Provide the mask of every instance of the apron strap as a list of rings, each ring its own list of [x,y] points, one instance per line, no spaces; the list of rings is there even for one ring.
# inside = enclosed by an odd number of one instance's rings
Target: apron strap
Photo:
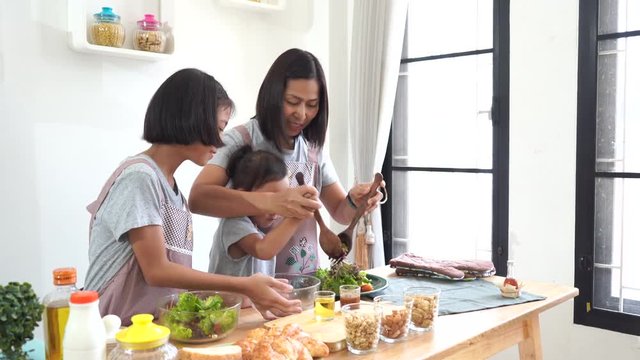
[[[96,217],[97,212],[106,198],[109,192],[116,180],[122,173],[126,168],[132,165],[139,163],[144,163],[151,167],[157,174],[158,172],[156,169],[151,163],[150,161],[141,157],[137,157],[139,158],[130,159],[123,162],[112,174],[103,187],[97,199],[88,205],[86,208],[91,215],[90,225],[89,230],[89,236],[92,228]],[[161,191],[160,194],[163,198],[162,200],[164,203],[164,196]]]
[[[319,148],[315,146],[311,145],[309,145],[308,150],[308,160],[313,164],[313,168],[314,172],[312,182],[313,180],[313,185],[317,187],[318,184],[320,184],[320,169],[318,161],[318,154]]]
[[[235,127],[234,126],[234,130],[237,130],[240,134],[241,135],[245,145],[252,145],[252,141],[251,137],[247,128],[244,124],[242,124]]]

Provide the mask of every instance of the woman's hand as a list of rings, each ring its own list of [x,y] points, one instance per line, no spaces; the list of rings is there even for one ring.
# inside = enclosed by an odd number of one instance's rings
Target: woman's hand
[[[284,279],[276,279],[259,273],[257,273],[248,278],[250,286],[246,288],[245,293],[252,301],[255,307],[262,315],[266,319],[294,314],[302,311],[300,300],[288,300],[280,294],[290,293],[293,289]]]
[[[286,217],[294,217],[300,219],[304,219],[313,216],[313,212],[317,209],[321,208],[322,204],[318,198],[319,194],[315,187],[307,185],[303,185],[294,188],[290,188],[286,190],[272,194],[269,201],[264,210],[265,213],[274,213]]]
[[[366,199],[366,197],[372,184],[373,183],[361,183],[353,186],[351,190],[349,190],[348,194],[354,202],[356,206],[360,206]],[[374,210],[379,204],[383,197],[383,195],[380,189],[384,188],[386,184],[382,181],[379,188],[374,196],[373,196],[367,200],[367,207],[364,214],[367,214]]]

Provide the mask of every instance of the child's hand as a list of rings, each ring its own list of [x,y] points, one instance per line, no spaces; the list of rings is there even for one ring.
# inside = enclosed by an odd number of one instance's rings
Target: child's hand
[[[292,287],[281,279],[277,280],[269,276],[258,273],[253,275],[248,279],[251,286],[246,289],[245,294],[251,298],[255,307],[262,315],[266,319],[270,319],[276,316],[285,316],[302,312],[300,300],[289,300],[282,296],[281,293],[288,293],[292,291]]]
[[[311,217],[314,211],[322,207],[322,205],[318,197],[318,191],[314,186],[304,185],[295,188],[291,188],[277,193],[273,193],[270,202],[267,206],[266,213],[274,213],[286,217],[294,217],[300,219]]]

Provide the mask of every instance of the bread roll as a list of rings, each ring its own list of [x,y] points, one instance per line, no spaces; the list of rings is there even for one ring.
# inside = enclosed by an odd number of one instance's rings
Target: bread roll
[[[182,360],[242,360],[242,351],[240,347],[236,345],[227,345],[223,346],[219,346],[202,348],[192,348],[186,347],[179,350],[179,359]]]

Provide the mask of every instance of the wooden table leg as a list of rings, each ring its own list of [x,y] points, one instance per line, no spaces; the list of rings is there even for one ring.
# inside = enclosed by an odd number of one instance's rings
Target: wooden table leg
[[[525,324],[524,328],[525,334],[525,338],[518,344],[519,348],[520,360],[542,360],[542,347],[540,329],[539,318],[538,314],[532,314],[525,319]]]

